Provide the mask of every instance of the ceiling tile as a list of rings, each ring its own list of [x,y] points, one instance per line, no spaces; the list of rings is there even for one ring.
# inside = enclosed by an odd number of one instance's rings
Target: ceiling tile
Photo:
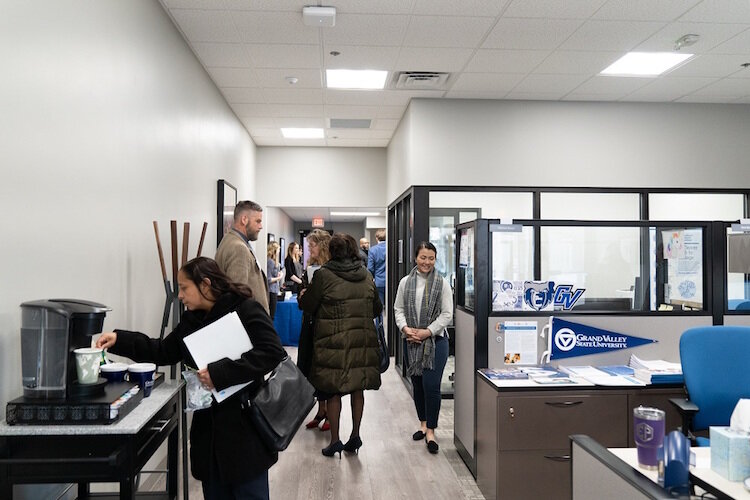
[[[618,94],[623,96],[633,92],[639,88],[652,82],[653,78],[624,77],[594,76],[582,84],[573,91],[570,95],[575,95]]]
[[[586,19],[592,16],[607,0],[567,0],[563,1],[557,0],[514,0],[503,13],[503,17],[528,18],[584,19]]]
[[[249,131],[253,138],[266,137],[281,139],[283,138],[281,132],[279,128],[250,128]]]
[[[708,53],[721,44],[748,28],[748,25],[732,24],[685,23],[684,23],[671,23],[658,31],[634,49],[640,51],[674,51],[675,43],[678,39],[687,34],[697,34],[701,37],[696,44],[684,48],[683,51],[696,54]]]
[[[379,140],[369,140],[368,143],[368,147],[374,147],[385,148],[389,145],[390,141],[390,139],[381,139]]]
[[[318,89],[322,88],[321,78],[322,78],[320,69],[306,69],[294,68],[286,69],[262,68],[255,71],[256,78],[260,86],[267,87],[294,89]],[[286,77],[294,77],[299,80],[293,85],[286,81]]]
[[[451,87],[450,91],[472,91],[495,92],[510,91],[524,78],[525,74],[509,74],[487,73],[462,73]]]
[[[474,48],[479,44],[493,24],[493,18],[475,17],[418,16],[412,16],[403,44],[407,47],[457,47]]]
[[[750,79],[727,78],[716,81],[712,84],[702,88],[693,93],[693,95],[714,96],[733,97],[738,98],[750,95]]]
[[[534,93],[551,95],[557,94],[559,98],[567,94],[589,78],[588,75],[559,75],[537,74],[530,74],[512,89],[512,93]]]
[[[483,43],[482,48],[491,48],[536,50],[555,49],[565,40],[583,23],[579,20],[516,19],[505,19],[501,18],[490,33]]]
[[[231,14],[242,41],[249,43],[310,44],[318,44],[320,28],[303,25],[301,14],[296,12],[234,11]]]
[[[414,93],[406,91],[368,91],[346,90],[337,90],[329,89],[325,91],[325,104],[352,105],[377,106],[379,104],[406,106]]]
[[[227,8],[226,4],[224,0],[159,0],[170,9],[188,8],[189,9],[218,10],[223,10]]]
[[[508,94],[508,90],[500,91],[492,91],[488,92],[484,91],[458,91],[452,90],[447,92],[446,98],[455,99],[503,99]]]
[[[575,51],[555,51],[534,69],[534,73],[561,74],[579,74],[588,75],[597,74],[607,67],[622,56],[622,52],[597,52]]]
[[[675,100],[683,96],[688,95],[699,89],[716,81],[714,78],[682,78],[671,77],[667,78],[659,78],[628,95],[622,100],[647,100],[657,102],[662,102]]]
[[[595,19],[606,20],[653,21],[657,20],[664,21],[673,21],[681,16],[702,0],[609,0],[591,17]]]
[[[316,45],[259,44],[250,44],[245,45],[256,68],[315,68],[320,69],[321,63],[320,48]]]
[[[423,48],[403,47],[400,52],[398,59],[395,66],[396,71],[420,71],[453,72],[459,71],[464,67],[474,51],[473,49],[451,48]]]
[[[247,68],[251,66],[251,59],[243,44],[235,43],[195,42],[192,45],[194,51],[205,67],[224,67]]]
[[[322,29],[324,44],[328,46],[334,44],[344,45],[379,46],[400,46],[403,40],[410,17],[398,15],[376,15],[342,14],[337,16],[335,28],[328,30]]]
[[[260,104],[267,103],[264,94],[264,90],[259,88],[235,87],[225,87],[220,89],[229,104]]]
[[[481,49],[474,56],[464,71],[475,73],[493,72],[496,73],[526,73],[531,71],[545,59],[550,53],[549,51],[517,50]]]
[[[392,131],[396,129],[398,125],[400,120],[396,119],[377,119],[373,121],[371,128],[381,130],[390,130]]]
[[[632,49],[664,27],[664,23],[658,22],[612,21],[588,21],[559,46],[564,50],[590,50],[594,47],[598,50],[618,50],[627,51]]]
[[[272,109],[268,104],[248,103],[250,104],[242,103],[237,104],[233,104],[232,108],[240,119],[247,117],[269,117],[273,116],[271,110]]]
[[[582,102],[605,101],[617,101],[622,97],[622,93],[612,94],[593,94],[579,93],[575,94],[571,93],[566,96],[561,100],[565,101]]]
[[[269,105],[269,115],[259,114],[257,116],[290,117],[294,118],[298,117],[305,118],[321,118],[323,115],[323,105],[289,104],[275,104],[273,105]]]
[[[247,129],[258,128],[279,128],[273,118],[267,117],[263,118],[253,117],[240,119]]]
[[[370,69],[391,70],[394,66],[399,53],[399,47],[393,46],[364,46],[342,45],[326,42],[324,50],[324,59],[326,69]],[[340,53],[337,57],[330,54],[331,51],[337,51]]]
[[[714,96],[702,95],[690,94],[692,95],[685,96],[677,100],[676,102],[685,103],[728,103],[726,96]]]
[[[710,22],[717,23],[745,23],[750,24],[750,3],[746,0],[703,0],[683,16],[680,21]]]
[[[302,118],[288,118],[280,117],[274,119],[275,123],[278,128],[284,127],[301,128],[326,128],[326,120],[318,117]]]
[[[335,2],[337,14],[399,14],[401,15],[410,13],[414,0],[348,0],[344,1],[339,1]]]
[[[560,100],[563,96],[559,92],[549,93],[546,92],[542,93],[538,93],[518,92],[512,91],[507,94],[503,99],[514,100]]]
[[[677,68],[669,72],[668,77],[725,77],[743,70],[741,64],[748,61],[748,57],[740,55],[719,55],[707,54],[696,56]]]
[[[214,67],[207,70],[218,87],[261,87],[255,70],[243,68],[236,68]]]
[[[252,137],[254,143],[258,146],[285,146],[284,139],[280,139],[268,137]]]
[[[273,104],[277,103],[286,104],[323,104],[323,93],[322,89],[291,89],[287,88],[281,89],[269,89],[264,89],[267,104]]]
[[[301,147],[309,146],[311,147],[326,146],[326,139],[284,139],[284,145],[289,146],[303,146]]]
[[[406,105],[401,106],[378,106],[377,108],[378,110],[376,116],[377,118],[396,119],[399,121],[406,109]]]
[[[710,53],[727,54],[741,54],[748,55],[748,47],[750,47],[750,29],[748,29],[714,48]]]
[[[338,137],[328,137],[326,140],[327,145],[331,147],[369,147],[369,140],[365,139],[340,138]]]
[[[324,112],[327,118],[359,119],[372,119],[376,117],[379,109],[377,106],[337,105],[326,104]]]
[[[495,17],[500,14],[503,8],[508,2],[508,0],[463,0],[459,1],[453,0],[417,0],[412,13],[416,15],[468,16]]]
[[[186,37],[192,42],[240,42],[240,36],[232,20],[232,15],[227,11],[217,11],[182,9],[174,9],[170,11],[175,20]]]
[[[303,0],[223,0],[227,8],[231,10],[259,10],[288,11],[293,11],[301,13],[303,7],[310,3]]]

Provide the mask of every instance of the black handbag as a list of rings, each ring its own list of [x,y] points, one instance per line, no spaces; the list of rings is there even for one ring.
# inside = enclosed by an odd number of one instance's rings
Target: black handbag
[[[315,404],[314,389],[288,355],[272,372],[252,399],[243,401],[243,406],[248,409],[251,420],[264,443],[272,451],[282,451],[286,449],[305,418]]]
[[[389,368],[390,362],[390,357],[386,340],[385,335],[382,315],[376,322],[376,327],[378,338],[380,356],[380,360],[379,369],[380,373],[384,373]]]

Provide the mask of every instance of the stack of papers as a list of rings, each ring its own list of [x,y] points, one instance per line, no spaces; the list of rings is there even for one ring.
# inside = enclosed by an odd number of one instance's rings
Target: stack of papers
[[[504,368],[490,369],[491,368],[480,369],[480,372],[484,374],[489,380],[507,380],[528,379],[528,374],[515,367]]]
[[[532,379],[543,378],[568,378],[565,374],[559,371],[555,368],[551,366],[547,365],[541,366],[524,366],[519,369],[524,372]]]
[[[597,367],[589,366],[564,366],[560,367],[561,370],[574,376],[583,378],[588,381],[596,385],[605,386],[641,386],[646,384],[632,376],[634,371],[625,366],[614,365],[616,366]]]
[[[634,374],[636,378],[643,381],[648,384],[657,384],[680,383],[684,382],[681,364],[670,362],[663,360],[643,360],[632,354],[629,365],[634,369]]]

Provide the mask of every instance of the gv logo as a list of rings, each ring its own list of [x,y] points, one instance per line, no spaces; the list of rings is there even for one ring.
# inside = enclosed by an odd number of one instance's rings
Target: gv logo
[[[524,301],[530,308],[536,311],[540,311],[544,309],[552,303],[554,291],[554,282],[547,282],[525,281],[524,284]]]
[[[555,335],[554,341],[557,348],[562,351],[569,351],[575,347],[576,343],[576,336],[575,332],[568,328],[561,328]]]

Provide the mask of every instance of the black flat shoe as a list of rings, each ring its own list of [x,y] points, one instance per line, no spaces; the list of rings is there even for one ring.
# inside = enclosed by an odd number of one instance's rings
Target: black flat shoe
[[[341,458],[341,452],[344,448],[343,444],[340,440],[336,442],[321,450],[323,455],[327,457],[333,457],[337,453],[339,454],[339,458]]]
[[[425,434],[423,431],[419,430],[412,435],[413,440],[416,441],[417,441],[421,440],[425,438]]]
[[[426,444],[429,453],[433,454],[437,454],[439,449],[439,447],[436,441],[427,441]]]
[[[363,444],[361,439],[358,435],[353,437],[351,437],[347,443],[343,445],[343,451],[347,452],[352,453],[358,454],[358,450]]]

